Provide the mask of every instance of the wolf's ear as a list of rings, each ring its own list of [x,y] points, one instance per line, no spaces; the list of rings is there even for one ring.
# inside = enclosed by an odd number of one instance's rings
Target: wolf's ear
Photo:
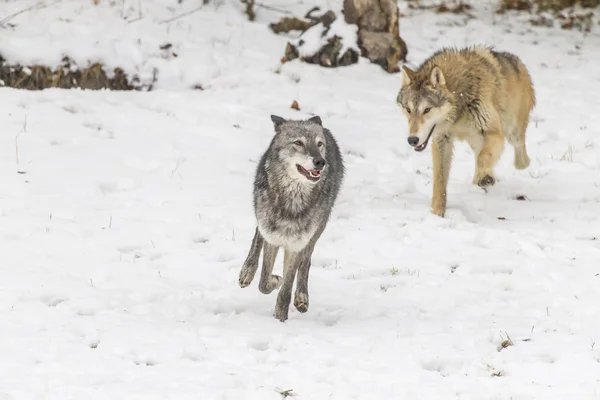
[[[276,115],[271,115],[270,117],[274,125],[276,133],[279,133],[281,125],[287,121],[283,118]]]
[[[403,88],[409,86],[415,79],[416,73],[405,65],[403,65],[402,68],[402,86]]]
[[[315,123],[321,126],[322,126],[322,121],[320,117],[318,116],[314,116],[307,120],[307,122],[310,122]]]
[[[433,87],[444,86],[446,85],[446,82],[445,77],[441,69],[437,66],[435,66],[432,70],[430,76],[430,82]]]

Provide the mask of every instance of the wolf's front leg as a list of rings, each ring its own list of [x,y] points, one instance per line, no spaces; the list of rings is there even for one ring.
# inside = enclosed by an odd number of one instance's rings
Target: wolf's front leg
[[[476,175],[477,185],[483,189],[492,186],[496,183],[496,179],[494,176],[494,167],[500,158],[504,149],[504,137],[500,130],[492,130],[486,132],[483,142],[483,146],[477,157],[477,173]]]
[[[264,240],[257,227],[255,232],[249,252],[247,257],[240,272],[239,277],[239,283],[240,287],[244,288],[250,285],[254,277],[258,267],[258,263],[260,255]]]
[[[311,265],[312,254],[314,250],[314,247],[322,232],[322,230],[317,233],[305,248],[300,253],[300,259],[298,263],[298,267],[296,283],[296,290],[294,298],[294,306],[299,312],[304,313],[308,311],[309,304],[308,285],[309,272]]]
[[[489,186],[493,186],[496,181],[494,174],[494,167],[500,158],[504,149],[504,145],[505,139],[500,128],[496,125],[492,125],[491,128],[484,133],[483,147],[477,156],[476,165],[476,174],[474,180],[478,186],[485,190]]]
[[[489,186],[493,186],[496,182],[494,175],[494,167],[500,158],[504,149],[504,135],[502,132],[502,126],[500,122],[500,118],[496,114],[492,114],[489,124],[483,128],[483,144],[480,151],[477,155],[475,177],[472,183],[476,182],[479,187],[485,190]]]
[[[433,178],[433,193],[431,205],[431,212],[437,216],[444,217],[447,201],[447,188],[453,153],[453,144],[451,140],[444,137],[439,139],[435,139],[432,144]]]
[[[284,267],[284,272],[283,283],[278,294],[274,313],[274,317],[278,319],[282,322],[284,322],[288,319],[288,315],[291,299],[291,295],[293,284],[301,259],[298,253],[291,253],[286,250],[287,255],[285,256]]]
[[[295,294],[294,299],[294,306],[299,312],[304,313],[308,311],[309,305],[308,284],[308,280],[309,272],[311,265],[311,260],[310,258],[305,262],[299,266],[297,274],[297,282]]]
[[[274,290],[280,287],[282,278],[279,276],[272,274],[273,269],[279,248],[265,241],[263,248],[263,262],[259,284],[259,289],[262,294],[270,294]]]

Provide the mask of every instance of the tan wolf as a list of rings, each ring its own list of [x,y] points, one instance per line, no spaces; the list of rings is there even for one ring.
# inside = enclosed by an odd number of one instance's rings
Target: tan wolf
[[[485,190],[496,182],[493,170],[503,151],[505,137],[514,148],[514,166],[518,169],[526,169],[531,162],[526,149],[526,132],[531,111],[535,105],[535,93],[529,72],[519,58],[511,53],[495,51],[491,48],[479,46],[460,49],[443,48],[426,60],[414,71],[406,66],[402,67],[402,84],[396,101],[407,118],[409,130],[408,142],[418,153],[424,150],[432,139],[433,179],[432,213],[443,217],[446,210],[446,193],[453,151],[453,141],[457,139],[467,141],[474,153],[476,160],[473,182]]]

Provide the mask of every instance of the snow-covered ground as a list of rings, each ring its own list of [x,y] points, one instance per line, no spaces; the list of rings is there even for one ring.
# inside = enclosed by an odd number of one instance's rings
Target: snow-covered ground
[[[0,33],[0,54],[12,62],[57,64],[65,53],[82,65],[99,60],[145,78],[158,69],[157,91],[128,93],[48,90],[36,93],[0,88],[0,399],[245,399],[400,399],[600,399],[600,115],[600,37],[507,22],[480,6],[478,19],[410,11],[400,24],[409,49],[409,64],[415,65],[442,45],[492,44],[520,55],[532,73],[539,100],[527,136],[532,165],[527,171],[514,171],[509,145],[496,171],[501,181],[486,194],[471,184],[474,160],[466,144],[458,145],[450,181],[447,219],[429,214],[431,190],[430,152],[416,154],[406,143],[406,122],[394,103],[401,79],[365,62],[335,71],[293,61],[278,69],[287,38],[272,34],[267,26],[284,14],[259,7],[257,21],[249,23],[238,0],[214,0],[197,12],[168,23],[163,21],[200,6],[201,0],[100,1],[62,0],[17,16]],[[331,221],[315,251],[310,278],[311,310],[301,315],[292,307],[286,324],[271,317],[276,295],[263,296],[254,284],[241,290],[236,281],[254,231],[251,195],[255,164],[273,136],[270,113],[299,119],[318,113],[337,138],[345,155],[347,178]],[[302,15],[317,2],[264,1],[267,5]],[[16,0],[0,3],[0,19],[36,2]],[[341,1],[320,1],[324,8],[339,9]],[[177,58],[158,48],[170,42]],[[302,111],[289,109],[295,99]],[[202,84],[204,91],[189,89]]]

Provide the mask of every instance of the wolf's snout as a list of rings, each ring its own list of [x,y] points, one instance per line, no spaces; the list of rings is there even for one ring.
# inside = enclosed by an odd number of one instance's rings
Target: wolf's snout
[[[321,158],[314,158],[313,161],[314,166],[318,169],[322,169],[325,165],[326,163],[325,159]]]
[[[413,146],[413,147],[417,145],[419,141],[419,138],[415,136],[408,137],[408,140],[409,145]]]

